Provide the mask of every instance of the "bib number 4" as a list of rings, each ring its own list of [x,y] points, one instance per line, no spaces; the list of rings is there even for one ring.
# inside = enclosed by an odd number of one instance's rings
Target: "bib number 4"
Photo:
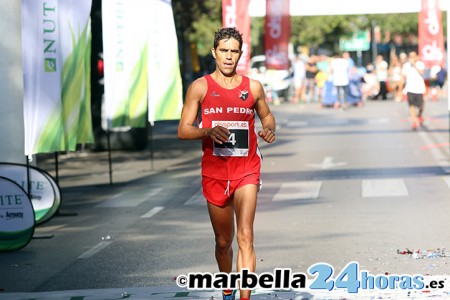
[[[248,122],[239,121],[227,122],[222,121],[218,122],[213,122],[213,126],[222,125],[220,126],[226,125],[222,123],[225,123],[229,126],[225,126],[230,132],[227,142],[221,144],[214,142],[213,145],[213,154],[216,156],[248,156],[249,144],[249,129]],[[235,125],[231,127],[230,125]]]

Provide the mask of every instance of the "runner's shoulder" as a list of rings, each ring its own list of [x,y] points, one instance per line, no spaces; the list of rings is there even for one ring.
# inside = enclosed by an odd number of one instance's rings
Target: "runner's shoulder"
[[[264,91],[264,89],[262,83],[258,80],[250,78],[249,77],[250,81],[250,89],[255,98],[255,100],[261,96]]]
[[[262,84],[259,80],[255,79],[249,77],[250,83],[250,87],[252,90],[255,89],[261,89],[263,88]]]
[[[192,82],[189,87],[188,92],[188,93],[196,98],[200,99],[204,99],[203,98],[207,91],[207,80],[204,78],[206,77],[200,77]]]

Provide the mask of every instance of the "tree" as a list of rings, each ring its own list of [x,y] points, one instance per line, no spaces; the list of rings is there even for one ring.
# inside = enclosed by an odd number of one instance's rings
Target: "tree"
[[[203,1],[189,0],[173,0],[172,3],[179,36],[181,40],[189,44],[194,42],[197,46],[197,51],[200,56],[204,56],[208,55],[213,44],[213,37],[212,33],[221,27],[221,0],[207,0]]]
[[[394,37],[401,37],[405,43],[411,41],[410,37],[417,37],[418,27],[418,14],[414,13],[407,14],[396,14],[317,16],[291,16],[291,42],[296,50],[298,46],[307,46],[312,52],[316,52],[320,49],[327,49],[332,52],[337,51],[340,37],[349,36],[358,31],[371,30],[375,24],[379,26],[381,35],[383,38],[382,42],[388,45],[394,44]],[[202,1],[192,0],[172,0],[175,18],[179,40],[185,49],[195,45],[197,54],[201,57],[209,56],[212,45],[212,33],[222,26],[221,16],[222,0],[206,0]],[[251,21],[251,56],[264,53],[264,17],[254,17]],[[443,21],[444,33],[446,26],[446,12],[443,12]],[[386,36],[390,41],[384,40]]]
[[[366,23],[364,19],[359,16],[295,16],[291,18],[291,42],[296,46],[305,45],[311,48],[313,52],[317,51],[319,47],[324,46],[330,50],[335,51],[342,36],[350,35],[354,32],[364,30]]]

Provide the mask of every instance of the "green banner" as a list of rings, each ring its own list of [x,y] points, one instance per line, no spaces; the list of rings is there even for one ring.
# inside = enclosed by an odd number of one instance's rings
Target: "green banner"
[[[171,1],[161,0],[150,0],[152,9],[149,11],[150,15],[146,20],[147,27],[150,28],[148,41],[149,41],[148,54],[152,59],[148,59],[148,118],[150,123],[162,120],[175,120],[180,118],[181,110],[183,102],[182,85],[178,52],[178,44]]]
[[[343,51],[366,51],[370,49],[370,40],[369,33],[367,32],[357,32],[352,35],[352,37],[348,38],[341,38],[339,41],[340,50]]]

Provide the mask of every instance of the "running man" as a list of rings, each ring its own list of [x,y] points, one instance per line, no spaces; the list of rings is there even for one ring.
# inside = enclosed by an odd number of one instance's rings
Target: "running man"
[[[233,254],[232,245],[235,231],[234,220],[236,216],[238,251],[236,265],[238,273],[244,268],[254,273],[256,266],[256,257],[253,244],[254,236],[253,227],[260,181],[261,156],[258,148],[255,127],[255,112],[262,123],[262,129],[257,135],[269,144],[275,142],[275,120],[267,103],[263,87],[260,82],[237,73],[236,69],[242,53],[242,35],[234,28],[222,28],[215,32],[214,45],[211,51],[216,63],[215,71],[194,81],[188,88],[178,128],[178,138],[184,140],[202,139],[202,191],[207,201],[207,205],[215,238],[215,256],[220,272],[233,272]],[[235,298],[235,291],[223,290],[223,299],[230,300]],[[240,300],[250,299],[251,290],[240,290]],[[193,125],[197,121],[198,127]]]
[[[423,75],[425,71],[425,66],[423,62],[419,60],[419,57],[416,51],[411,51],[408,55],[408,63],[404,63],[402,71],[406,84],[404,89],[407,94],[407,98],[409,109],[410,119],[412,124],[412,128],[415,130],[423,123],[424,95],[426,91],[426,87]]]

